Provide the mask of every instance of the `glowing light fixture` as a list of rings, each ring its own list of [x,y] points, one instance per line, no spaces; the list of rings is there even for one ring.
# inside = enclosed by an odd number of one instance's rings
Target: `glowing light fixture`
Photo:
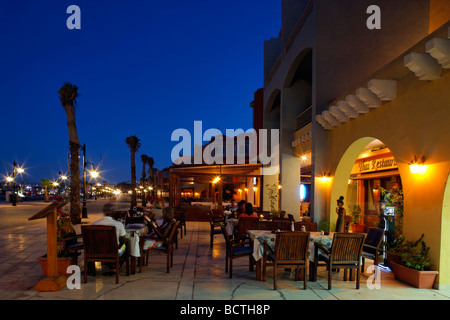
[[[320,178],[323,183],[328,183],[331,179],[330,174],[328,173],[324,173],[322,177]]]
[[[411,163],[409,164],[411,173],[416,174],[423,174],[427,172],[428,170],[428,166],[424,164],[425,160],[425,157],[421,157],[415,156]]]
[[[95,179],[99,177],[99,172],[95,170],[94,170],[90,171],[90,173],[91,177]]]
[[[221,181],[221,178],[218,176],[214,178],[212,182],[214,184],[215,184]]]
[[[279,190],[282,189],[282,185],[278,185],[278,188]]]
[[[12,177],[8,176],[7,178],[6,176],[6,181],[8,182],[12,182],[14,179]]]

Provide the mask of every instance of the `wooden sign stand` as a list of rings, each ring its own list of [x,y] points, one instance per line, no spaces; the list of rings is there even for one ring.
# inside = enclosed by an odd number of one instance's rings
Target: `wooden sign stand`
[[[47,277],[37,283],[36,288],[37,291],[59,291],[66,285],[67,277],[64,275],[57,274],[57,210],[68,204],[65,202],[54,202],[49,205],[28,219],[29,220],[33,220],[47,218]]]

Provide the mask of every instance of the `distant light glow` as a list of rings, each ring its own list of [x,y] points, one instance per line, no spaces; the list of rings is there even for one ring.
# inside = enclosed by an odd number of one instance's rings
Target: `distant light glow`
[[[300,191],[299,189],[300,200],[303,201],[307,198],[306,197],[307,192],[306,188],[304,184],[300,184]]]

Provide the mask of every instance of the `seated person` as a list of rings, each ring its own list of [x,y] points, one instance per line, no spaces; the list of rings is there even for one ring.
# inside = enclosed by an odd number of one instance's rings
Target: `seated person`
[[[158,199],[154,201],[152,205],[153,205],[151,212],[155,215],[153,216],[154,220],[158,220],[163,219],[163,204],[161,200]]]
[[[119,256],[122,256],[126,249],[126,232],[123,224],[113,218],[114,214],[113,213],[113,208],[114,206],[110,203],[108,203],[103,206],[104,217],[91,223],[94,225],[109,226],[113,226],[116,228],[116,232],[118,241],[119,252]],[[88,274],[92,275],[95,274],[95,267],[93,262],[88,265]],[[114,264],[110,264],[111,269],[113,265]]]
[[[162,210],[163,214],[163,218],[162,223],[158,226],[154,221],[150,221],[148,225],[152,231],[146,238],[143,248],[146,249],[157,247],[160,247],[164,245],[164,241],[169,235],[172,230],[172,228],[176,221],[174,218],[174,211],[172,207],[167,207]]]
[[[245,213],[245,208],[246,202],[245,200],[241,200],[238,204],[237,206],[237,210],[235,211],[236,213],[236,217],[238,217],[242,214]]]
[[[253,207],[251,203],[246,203],[245,206],[245,212],[240,214],[239,217],[239,218],[244,217],[254,217],[258,218],[258,216],[257,214],[253,212]]]
[[[113,218],[114,214],[113,213],[113,205],[110,203],[108,203],[103,206],[103,209],[104,217],[96,221],[92,222],[92,225],[113,226],[117,227],[116,228],[117,237],[120,250],[119,251],[123,248],[124,251],[125,247],[126,238],[126,232],[123,224]]]

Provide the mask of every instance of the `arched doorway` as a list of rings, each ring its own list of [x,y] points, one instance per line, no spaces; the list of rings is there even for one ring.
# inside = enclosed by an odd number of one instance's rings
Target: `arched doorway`
[[[439,277],[439,283],[446,284],[442,286],[443,289],[447,289],[450,287],[449,282],[450,284],[450,174],[449,176],[446,185],[444,193],[442,209],[441,234],[440,257],[439,268],[440,272]]]
[[[396,234],[402,233],[403,227],[403,189],[402,182],[396,161],[390,149],[381,141],[372,137],[366,137],[357,140],[348,148],[342,157],[336,169],[331,193],[330,206],[330,223],[333,232],[337,222],[336,206],[336,200],[343,195],[348,219],[346,225],[351,232],[367,232],[370,227],[384,227],[387,232],[387,241],[393,240]],[[380,201],[385,205],[384,213],[386,217],[381,218]]]

